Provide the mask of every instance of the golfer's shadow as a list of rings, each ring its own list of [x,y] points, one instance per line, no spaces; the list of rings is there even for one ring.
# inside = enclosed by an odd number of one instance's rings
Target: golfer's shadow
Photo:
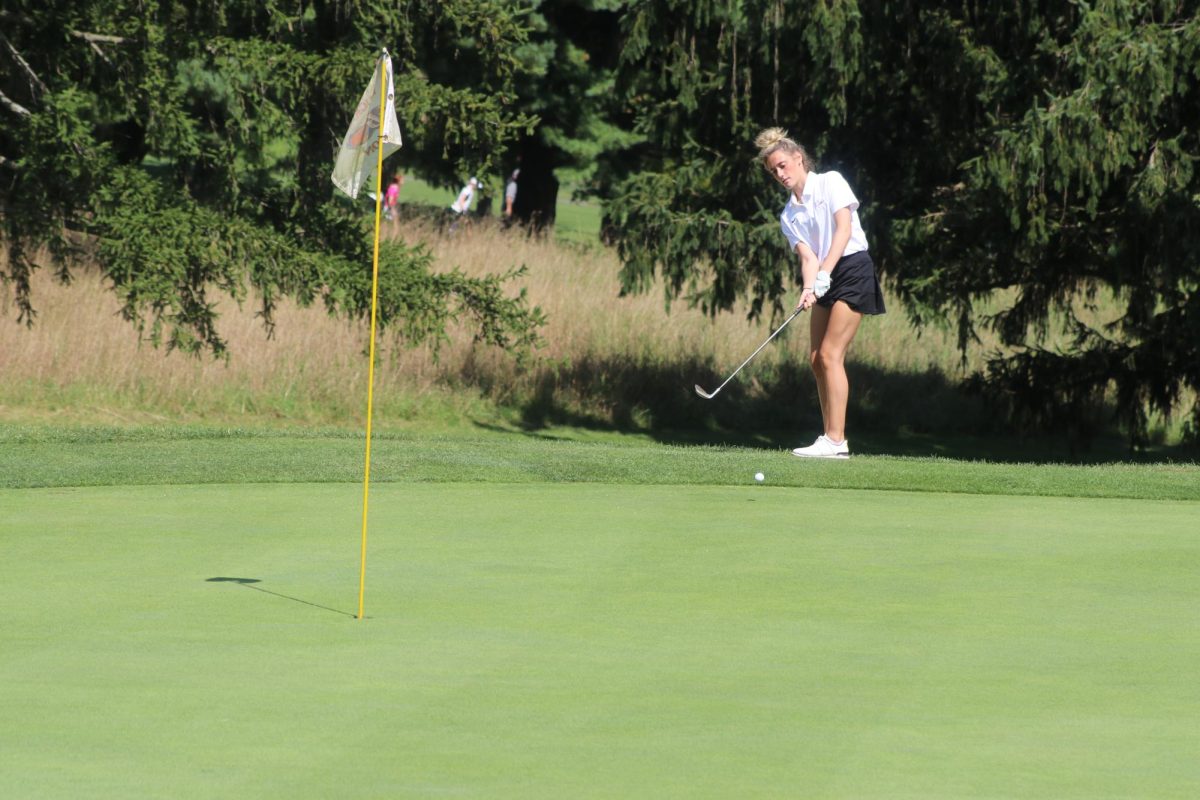
[[[342,615],[355,618],[354,614],[276,592],[254,585],[262,582],[260,579],[235,577],[213,577],[205,580],[208,582],[220,582],[236,584],[257,591],[295,602],[311,606]]]

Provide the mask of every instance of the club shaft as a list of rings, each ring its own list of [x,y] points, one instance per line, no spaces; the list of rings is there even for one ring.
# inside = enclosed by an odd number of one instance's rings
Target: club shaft
[[[803,308],[797,308],[743,363],[736,368],[722,384],[710,394],[716,395],[778,335],[796,316],[802,312]]]

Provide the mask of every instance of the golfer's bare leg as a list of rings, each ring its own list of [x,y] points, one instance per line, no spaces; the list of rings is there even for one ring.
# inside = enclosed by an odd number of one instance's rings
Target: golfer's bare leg
[[[848,379],[844,365],[846,353],[857,331],[863,315],[855,311],[842,301],[837,301],[825,314],[823,333],[818,343],[814,339],[813,367],[821,400],[826,437],[839,442],[845,440],[845,423],[849,390]],[[814,330],[818,323],[816,314],[812,322]]]
[[[817,305],[813,305],[810,310],[810,366],[813,372],[817,388],[824,430],[828,430],[828,423],[827,392],[825,386],[825,375],[818,357],[823,340],[825,336],[830,317],[830,309]]]

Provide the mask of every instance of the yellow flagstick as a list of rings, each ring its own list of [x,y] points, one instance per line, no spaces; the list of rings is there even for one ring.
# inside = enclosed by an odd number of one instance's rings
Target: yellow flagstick
[[[366,418],[366,434],[363,499],[360,580],[357,619],[364,619],[364,606],[371,454],[373,410],[373,393],[377,315],[380,236],[382,199],[381,195],[383,151],[388,91],[388,60],[386,50],[381,57],[379,132],[375,178],[375,201],[374,244],[372,278],[370,340],[369,347],[369,373]]]

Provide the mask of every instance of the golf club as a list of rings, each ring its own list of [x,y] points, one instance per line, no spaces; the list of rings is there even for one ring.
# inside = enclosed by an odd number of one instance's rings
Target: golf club
[[[764,347],[768,344],[799,314],[804,310],[798,307],[741,365],[737,367],[731,375],[716,389],[710,393],[706,391],[698,384],[694,387],[697,394],[706,399],[710,399],[714,397],[748,364],[753,360]]]

